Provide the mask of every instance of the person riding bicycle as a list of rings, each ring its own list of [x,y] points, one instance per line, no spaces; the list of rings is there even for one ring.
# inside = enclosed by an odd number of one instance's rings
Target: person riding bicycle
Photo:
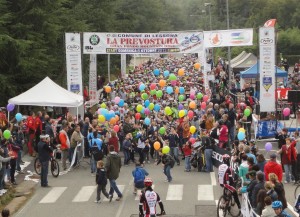
[[[232,168],[230,168],[230,156],[227,154],[225,154],[221,157],[223,157],[223,164],[220,165],[218,169],[218,173],[219,185],[220,183],[221,187],[225,187],[227,189],[231,192],[236,203],[239,209],[241,209],[241,205],[238,196],[238,194],[234,186],[235,186],[235,179],[234,181],[235,174]]]
[[[274,201],[272,204],[272,208],[273,208],[276,214],[276,216],[281,217],[291,217],[290,213],[289,215],[284,209],[283,211],[283,206],[281,201]]]
[[[139,212],[139,217],[150,217],[161,216],[166,214],[164,208],[162,201],[161,202],[160,197],[152,188],[152,186],[153,182],[151,178],[145,178],[144,183],[145,187],[145,191],[143,191],[141,197],[140,195]],[[160,203],[159,204],[161,210],[161,212],[160,214],[156,214],[156,203]]]

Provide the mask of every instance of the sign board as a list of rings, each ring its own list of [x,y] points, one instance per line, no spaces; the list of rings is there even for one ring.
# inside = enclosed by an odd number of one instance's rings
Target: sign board
[[[97,93],[97,55],[93,54],[91,54],[90,57],[90,63],[89,80],[89,95],[90,101],[92,101],[94,102],[98,100]]]
[[[106,33],[88,32],[83,34],[83,52],[86,54],[142,54],[157,53],[161,54],[176,53],[197,53],[203,49],[203,32],[186,32],[164,33]]]

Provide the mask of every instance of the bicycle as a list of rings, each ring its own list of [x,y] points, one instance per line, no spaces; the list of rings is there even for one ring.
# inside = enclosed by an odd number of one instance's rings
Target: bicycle
[[[60,168],[58,163],[55,158],[56,158],[56,154],[58,150],[59,149],[54,149],[53,154],[51,154],[50,163],[50,168],[52,176],[56,178],[59,176]],[[36,174],[40,175],[41,173],[41,163],[39,159],[39,157],[36,157],[35,161],[34,162],[34,167]]]
[[[223,195],[219,198],[218,202],[217,211],[217,217],[224,217],[229,213],[232,217],[236,217],[240,216],[240,211],[236,204],[232,195],[231,191],[225,187],[224,188]]]

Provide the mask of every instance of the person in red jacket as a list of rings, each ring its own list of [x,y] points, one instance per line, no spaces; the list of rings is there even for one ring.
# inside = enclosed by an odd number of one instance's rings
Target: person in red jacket
[[[192,150],[192,146],[191,148],[192,143],[188,141],[183,147],[182,149],[183,149],[185,160],[185,172],[190,172],[191,170],[191,160]]]
[[[296,171],[297,153],[297,152],[294,145],[291,144],[291,140],[290,138],[286,138],[286,144],[282,146],[280,150],[277,152],[280,154],[282,154],[282,162],[285,172],[285,179],[286,177],[285,183],[289,183],[291,180],[294,181],[298,181]]]
[[[27,121],[27,125],[29,132],[28,130],[29,135],[29,139],[27,144],[28,148],[28,151],[29,155],[35,157],[34,149],[33,148],[33,144],[35,137],[36,130],[36,126],[37,126],[35,121],[36,117],[34,112],[32,110],[31,114],[32,115],[28,117]]]
[[[219,133],[220,131],[219,138],[219,147],[221,148],[225,148],[227,147],[228,139],[228,128],[226,124],[225,124],[223,120],[220,120],[219,123],[220,130]]]
[[[266,181],[269,181],[269,174],[272,173],[276,174],[278,178],[279,182],[282,182],[283,173],[281,164],[277,163],[276,160],[276,153],[275,155],[274,153],[270,155],[270,159],[269,162],[266,163],[264,169]]]
[[[116,152],[119,153],[119,141],[118,137],[117,137],[115,132],[113,130],[111,133],[111,137],[110,137],[108,142],[108,146],[113,145],[115,149]]]
[[[67,169],[66,162],[68,158],[68,154],[70,146],[70,141],[68,137],[68,123],[65,121],[63,121],[62,125],[62,129],[59,133],[59,140],[61,144],[61,148],[60,146],[62,157],[61,155],[62,161],[63,170],[65,170]]]

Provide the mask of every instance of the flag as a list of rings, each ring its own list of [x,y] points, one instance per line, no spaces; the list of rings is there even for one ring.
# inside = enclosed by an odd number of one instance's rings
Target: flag
[[[274,27],[275,25],[277,20],[275,19],[271,19],[267,21],[266,21],[264,25],[264,27]]]

